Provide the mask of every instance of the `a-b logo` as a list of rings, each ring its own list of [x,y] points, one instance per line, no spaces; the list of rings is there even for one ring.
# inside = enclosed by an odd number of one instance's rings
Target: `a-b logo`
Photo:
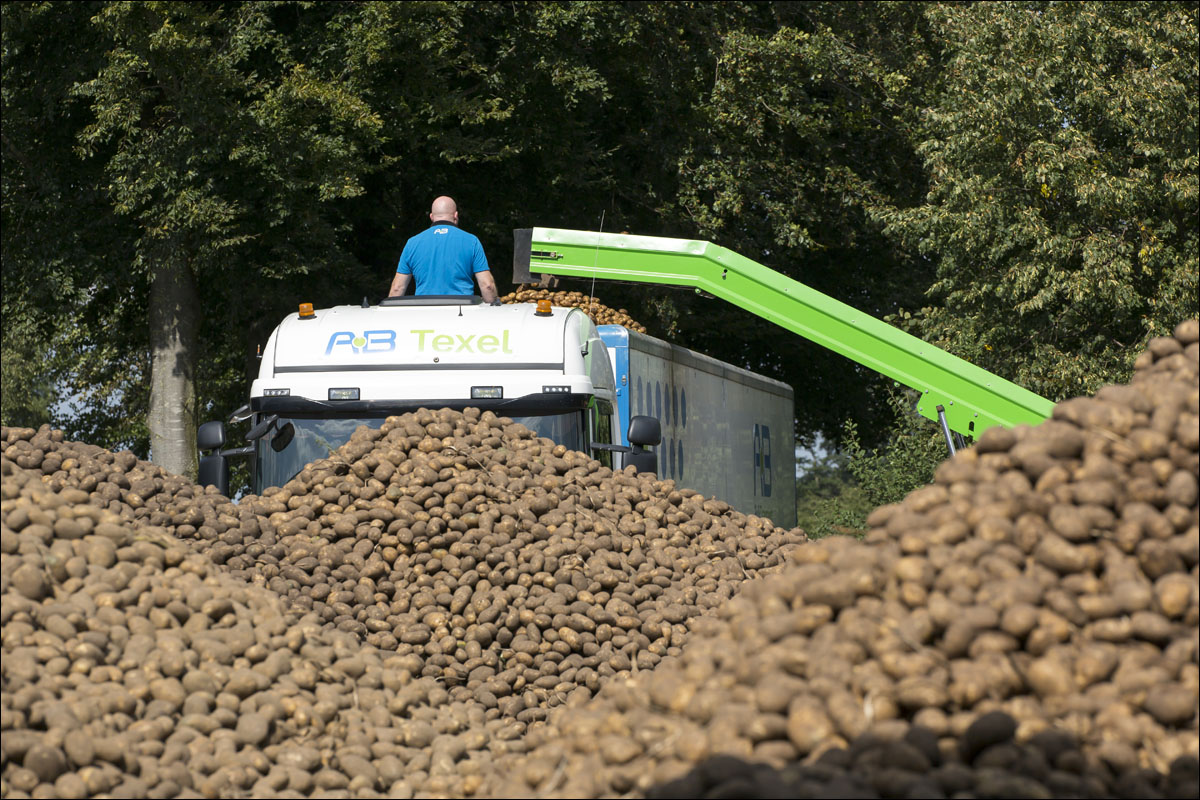
[[[444,235],[448,234],[448,228],[438,228],[433,231],[434,235]]]
[[[330,355],[335,347],[342,346],[349,346],[355,354],[362,352],[387,352],[396,350],[396,330],[369,330],[360,335],[349,331],[342,331],[333,333],[330,338],[324,355]]]

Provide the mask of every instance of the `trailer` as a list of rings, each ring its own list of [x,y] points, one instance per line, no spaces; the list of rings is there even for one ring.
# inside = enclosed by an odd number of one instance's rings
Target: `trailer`
[[[740,510],[768,517],[779,525],[795,525],[796,494],[794,434],[794,394],[791,386],[679,346],[617,325],[601,325],[598,329],[611,357],[616,386],[617,431],[625,431],[633,418],[642,414],[661,421],[662,441],[656,448],[659,474],[687,487],[724,500]]]

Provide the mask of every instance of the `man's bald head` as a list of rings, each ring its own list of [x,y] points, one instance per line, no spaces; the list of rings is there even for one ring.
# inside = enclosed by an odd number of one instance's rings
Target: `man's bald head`
[[[447,196],[440,196],[434,200],[431,209],[430,218],[432,222],[447,221],[457,223],[458,215],[456,203],[453,199]]]

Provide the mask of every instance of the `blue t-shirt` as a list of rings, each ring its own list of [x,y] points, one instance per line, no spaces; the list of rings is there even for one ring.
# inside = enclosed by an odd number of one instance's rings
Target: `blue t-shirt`
[[[490,270],[479,238],[459,229],[454,223],[442,221],[433,224],[425,231],[409,239],[404,247],[396,272],[414,276],[416,295],[474,295],[473,274]]]

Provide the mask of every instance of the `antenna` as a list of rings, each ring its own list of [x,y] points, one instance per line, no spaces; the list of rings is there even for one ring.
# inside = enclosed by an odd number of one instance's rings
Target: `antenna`
[[[605,210],[602,208],[602,213],[599,230],[597,236],[593,268],[593,277],[589,296],[588,313],[590,317],[590,307],[594,299],[594,288],[596,280],[596,273],[598,264],[598,260],[600,237],[602,234],[605,215]]]

